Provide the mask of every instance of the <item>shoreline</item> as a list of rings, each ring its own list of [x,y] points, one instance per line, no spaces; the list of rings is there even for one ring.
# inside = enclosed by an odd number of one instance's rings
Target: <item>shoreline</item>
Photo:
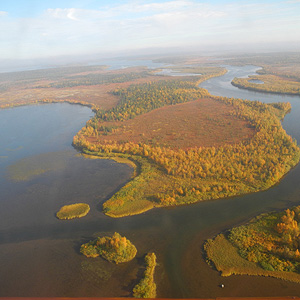
[[[291,93],[275,91],[267,91],[261,88],[257,88],[242,86],[244,85],[237,84],[232,81],[231,80],[231,84],[236,87],[240,89],[248,90],[250,91],[262,93],[269,94],[279,95],[284,96],[284,95],[291,96],[300,96],[300,93]]]
[[[38,105],[43,104],[48,104],[63,103],[67,103],[73,105],[79,105],[91,108],[91,110],[95,112],[96,111],[98,110],[98,107],[95,105],[94,104],[83,101],[73,100],[55,100],[46,99],[42,100],[32,101],[27,102],[9,103],[0,105],[0,109],[6,109],[24,106]]]

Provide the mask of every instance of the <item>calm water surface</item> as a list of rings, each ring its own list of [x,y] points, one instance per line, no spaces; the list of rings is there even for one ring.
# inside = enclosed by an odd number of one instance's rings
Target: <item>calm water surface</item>
[[[289,295],[300,296],[300,289],[299,285],[270,278],[243,276],[220,277],[219,273],[205,263],[202,247],[205,240],[228,228],[246,222],[254,216],[261,213],[285,208],[300,203],[300,168],[296,167],[276,186],[264,192],[226,199],[206,202],[170,209],[157,209],[137,216],[119,219],[111,219],[101,214],[101,203],[130,179],[132,171],[129,167],[106,160],[89,160],[77,156],[71,145],[72,136],[82,127],[91,114],[86,108],[78,107],[78,111],[72,111],[76,106],[54,104],[49,106],[32,106],[0,111],[0,125],[8,129],[2,130],[1,143],[0,262],[0,296],[127,296],[134,285],[144,254],[150,251],[156,251],[159,264],[156,274],[159,297],[214,297],[237,296],[276,296]],[[282,96],[252,92],[237,89],[230,84],[232,77],[246,77],[255,73],[258,68],[253,66],[239,67],[227,67],[229,71],[226,75],[206,81],[200,85],[208,89],[212,94],[267,102],[288,101],[292,102],[292,111],[285,119],[283,124],[288,133],[300,141],[299,131],[300,97]],[[138,257],[126,265],[115,266],[100,259],[90,260],[79,254],[80,244],[100,234],[113,233],[115,230],[125,235],[138,247]],[[67,222],[57,220],[54,214],[61,205],[80,201],[89,203],[92,211],[84,218]],[[20,173],[24,172],[24,160],[28,155],[31,162],[41,163],[48,171],[24,181],[16,182],[8,178],[11,165],[16,166]],[[27,114],[29,127],[19,134],[21,128],[26,128],[24,124],[18,124]],[[47,169],[48,158],[60,162]],[[220,283],[226,284],[224,290],[219,287]],[[49,114],[49,120],[45,117],[42,113]],[[68,125],[73,128],[67,133]],[[57,116],[61,115],[61,124]]]

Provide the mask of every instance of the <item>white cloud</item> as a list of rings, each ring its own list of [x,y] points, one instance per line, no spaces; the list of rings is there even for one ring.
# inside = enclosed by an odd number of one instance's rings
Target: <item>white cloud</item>
[[[293,4],[296,3],[300,3],[300,0],[288,0],[290,1],[285,1],[285,3]]]
[[[35,18],[17,19],[10,17],[0,19],[0,55],[10,57],[14,52],[24,56],[68,54],[103,51],[118,50],[133,48],[178,46],[199,43],[205,44],[223,42],[229,44],[247,41],[264,40],[283,40],[288,38],[299,41],[300,37],[297,29],[300,25],[300,20],[296,12],[290,5],[275,3],[233,2],[215,5],[195,1],[179,0],[160,2],[141,1],[135,0],[116,5],[102,7],[96,10],[74,8],[64,8],[48,9],[41,15]]]
[[[47,12],[48,15],[54,17],[52,18],[65,19],[65,18],[68,19],[78,21],[77,15],[79,15],[79,12],[80,10],[73,8],[67,9],[63,9],[57,8],[59,9],[48,9]]]
[[[4,11],[0,11],[0,17],[3,16],[8,15],[8,12]]]

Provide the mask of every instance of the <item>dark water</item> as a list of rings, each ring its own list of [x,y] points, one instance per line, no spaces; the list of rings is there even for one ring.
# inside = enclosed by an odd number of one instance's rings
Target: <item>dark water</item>
[[[206,202],[170,209],[156,209],[137,216],[118,219],[111,219],[101,214],[101,203],[130,178],[131,171],[129,167],[105,160],[92,160],[76,157],[70,145],[73,133],[66,136],[54,147],[55,137],[46,145],[47,141],[38,142],[39,147],[35,145],[43,136],[48,125],[29,144],[34,148],[26,154],[15,154],[25,148],[27,141],[19,142],[28,130],[16,139],[12,133],[19,130],[25,125],[14,127],[9,137],[13,146],[5,147],[1,141],[1,149],[11,148],[16,158],[7,163],[3,157],[1,168],[1,175],[0,262],[0,296],[128,296],[140,271],[141,259],[146,252],[153,251],[157,254],[159,265],[156,272],[156,279],[159,297],[214,297],[237,296],[300,296],[300,289],[299,285],[270,278],[243,276],[233,276],[223,279],[219,273],[205,263],[202,250],[203,242],[220,232],[238,224],[246,222],[254,216],[261,213],[279,209],[298,204],[300,200],[300,168],[296,167],[276,186],[266,191],[245,196]],[[268,102],[287,101],[292,102],[292,111],[285,119],[283,124],[288,133],[299,140],[299,123],[300,97],[281,96],[250,92],[233,87],[230,83],[232,78],[254,74],[256,67],[230,67],[227,75],[212,79],[201,84],[213,94]],[[81,243],[101,234],[112,233],[116,231],[126,235],[138,248],[138,257],[128,264],[115,266],[100,259],[91,260],[80,255],[78,251]],[[9,164],[17,165],[20,158],[30,155],[35,155],[32,159],[38,161],[47,161],[43,153],[50,153],[58,160],[64,161],[65,167],[55,167],[50,171],[23,182],[9,182],[4,178]],[[54,215],[58,207],[66,203],[71,203],[77,200],[91,204],[91,212],[84,218],[65,222],[57,220]],[[39,107],[28,107],[27,113],[21,112],[18,118],[12,115],[14,110],[0,112],[0,121],[7,112],[11,114],[7,119],[14,123],[20,117]],[[28,121],[30,125],[29,130],[37,130],[38,120],[33,123]],[[79,118],[81,106],[80,111],[71,113],[70,120]],[[74,121],[54,129],[59,136],[60,129]],[[63,119],[70,113],[68,107],[63,114]],[[8,150],[3,150],[1,156],[7,156]],[[224,290],[219,287],[220,283],[226,284]],[[86,113],[85,120],[89,118],[90,111]],[[83,124],[74,129],[75,133]],[[51,118],[57,118],[55,112]],[[2,195],[3,188],[7,196]]]

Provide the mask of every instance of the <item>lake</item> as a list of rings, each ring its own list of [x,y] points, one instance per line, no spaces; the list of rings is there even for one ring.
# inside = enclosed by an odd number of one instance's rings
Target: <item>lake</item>
[[[143,256],[148,252],[153,251],[157,254],[158,265],[155,277],[157,284],[159,297],[204,297],[249,296],[300,296],[299,285],[272,278],[240,276],[221,277],[218,272],[206,264],[203,254],[203,243],[207,238],[211,238],[220,232],[248,221],[258,214],[280,209],[299,204],[300,196],[300,167],[296,167],[277,185],[267,191],[238,197],[198,203],[193,205],[164,209],[155,209],[140,215],[118,219],[107,218],[101,211],[101,204],[130,179],[133,170],[128,166],[108,160],[92,160],[81,157],[71,146],[73,136],[93,114],[89,109],[81,106],[66,104],[51,104],[0,110],[1,140],[0,157],[1,168],[0,179],[1,190],[0,231],[0,296],[38,296],[91,297],[128,296],[140,271]],[[292,105],[292,109],[283,122],[284,129],[299,141],[300,96],[284,96],[241,90],[231,85],[232,78],[253,75],[258,68],[254,66],[238,67],[226,66],[229,71],[223,76],[211,79],[202,83],[201,87],[207,88],[211,94],[268,102],[289,101]],[[116,231],[129,238],[136,246],[138,250],[137,258],[123,265],[113,265],[101,259],[89,259],[79,254],[80,244],[100,235],[111,234]],[[60,206],[75,202],[86,202],[92,207],[90,212],[85,218],[62,222],[54,217]],[[224,284],[226,288],[220,288],[220,284]]]

